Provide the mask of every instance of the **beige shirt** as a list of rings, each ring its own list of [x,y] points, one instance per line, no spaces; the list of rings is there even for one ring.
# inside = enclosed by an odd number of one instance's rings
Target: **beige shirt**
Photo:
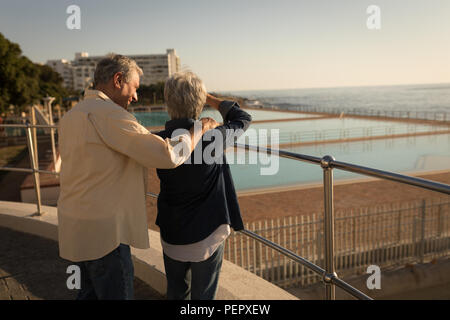
[[[152,134],[137,122],[134,116],[113,102],[102,91],[86,90],[85,99],[72,108],[61,120],[59,130],[59,148],[61,157],[60,186],[60,195],[58,201],[59,245],[61,257],[74,262],[98,259],[113,251],[121,242],[140,249],[149,248],[145,194],[146,188],[144,180],[147,171],[144,167],[173,168],[181,164],[188,158],[189,154],[179,155],[174,152],[174,148],[177,143]],[[190,135],[180,136],[179,143],[185,143],[184,149],[190,150]]]

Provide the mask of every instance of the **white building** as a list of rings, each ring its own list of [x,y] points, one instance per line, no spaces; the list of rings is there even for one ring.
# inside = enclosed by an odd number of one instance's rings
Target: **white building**
[[[73,88],[73,74],[72,67],[70,62],[64,59],[59,59],[61,60],[51,60],[47,61],[47,65],[60,74],[63,79],[63,85],[68,88]]]
[[[46,63],[62,76],[65,86],[77,90],[83,90],[90,86],[94,79],[94,74],[97,62],[104,58],[104,56],[95,56],[89,57],[87,52],[75,53],[75,60],[70,62],[64,59],[58,60],[50,60]],[[135,60],[144,73],[141,79],[141,85],[148,85],[163,81],[172,74],[180,70],[180,60],[174,49],[167,49],[166,54],[138,55],[129,55],[129,57]]]

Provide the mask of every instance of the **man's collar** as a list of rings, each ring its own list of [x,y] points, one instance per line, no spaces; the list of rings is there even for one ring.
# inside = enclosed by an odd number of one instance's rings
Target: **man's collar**
[[[173,130],[181,128],[184,129],[188,130],[194,125],[195,121],[194,119],[190,118],[183,118],[179,119],[174,119],[170,120],[165,123],[165,129],[168,130]]]
[[[99,90],[86,89],[84,95],[84,99],[101,99],[105,101],[109,101],[111,100],[106,94]]]

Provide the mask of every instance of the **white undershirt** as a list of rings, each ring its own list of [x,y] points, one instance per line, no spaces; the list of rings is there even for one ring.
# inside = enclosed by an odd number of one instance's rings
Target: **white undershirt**
[[[231,231],[229,224],[222,224],[212,233],[206,238],[198,242],[190,244],[184,245],[175,245],[169,244],[163,241],[162,237],[160,237],[161,243],[164,253],[169,257],[174,260],[186,262],[198,262],[206,260],[212,255],[223,241],[230,235]]]

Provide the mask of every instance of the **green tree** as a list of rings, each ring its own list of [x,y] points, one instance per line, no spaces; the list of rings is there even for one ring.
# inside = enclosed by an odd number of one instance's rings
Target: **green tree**
[[[63,80],[60,75],[56,72],[50,67],[46,65],[38,65],[39,73],[39,96],[42,97],[51,96],[56,98],[55,103],[62,105],[63,98],[69,95],[69,91],[63,87]]]
[[[141,85],[137,92],[138,96],[138,103],[136,103],[140,105],[144,105],[159,104],[164,103],[164,89],[165,83],[163,82],[157,82],[159,83],[148,85]]]
[[[36,64],[23,55],[19,45],[8,40],[0,32],[0,112],[6,111],[10,105],[16,106],[16,111],[23,111],[26,106],[36,102],[48,95],[56,97],[58,103],[62,104],[62,98],[70,94],[63,86],[63,81],[57,72],[54,71],[48,66]]]
[[[12,104],[21,107],[39,98],[38,95],[39,85],[38,76],[39,72],[35,65],[27,58],[21,55],[21,49],[18,45],[9,41],[0,33],[0,84],[1,82],[0,93],[1,96],[0,101],[0,109],[4,111]]]

